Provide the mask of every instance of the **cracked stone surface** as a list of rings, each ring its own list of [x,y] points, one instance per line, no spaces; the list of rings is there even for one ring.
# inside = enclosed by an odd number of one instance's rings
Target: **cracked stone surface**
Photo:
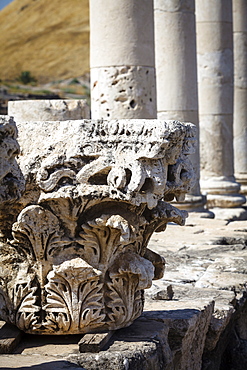
[[[34,100],[12,101],[8,101],[8,115],[14,117],[15,122],[42,121],[51,121],[88,119],[90,119],[90,109],[86,101],[82,99],[72,100],[52,99],[54,100]]]
[[[72,337],[64,344],[34,336],[31,341],[27,337],[17,349],[15,355],[2,355],[1,359],[7,368],[15,368],[17,359],[19,363],[26,366],[31,365],[34,358],[39,359],[40,364],[51,356],[60,370],[61,360],[67,360],[72,369],[76,365],[86,369],[146,369],[150,370],[157,369],[199,369],[220,370],[221,366],[226,369],[244,370],[247,364],[246,347],[247,318],[246,287],[247,274],[242,280],[244,263],[240,263],[241,275],[235,270],[229,271],[228,258],[232,258],[236,261],[240,257],[246,260],[247,228],[245,220],[228,223],[222,220],[196,219],[190,216],[184,228],[170,223],[165,232],[154,234],[150,241],[150,248],[166,257],[166,271],[163,278],[154,282],[152,288],[146,291],[146,300],[143,315],[129,327],[116,332],[108,346],[98,354],[79,354],[77,343],[81,337]],[[235,275],[235,286],[229,285],[225,282],[224,287],[215,283],[213,274],[211,284],[207,287],[195,287],[196,282],[203,277],[209,266],[213,266],[216,259],[222,259],[222,268],[232,281],[232,275]],[[186,274],[181,276],[184,267]]]
[[[219,370],[223,369],[245,370],[247,366],[247,286],[247,230],[246,221],[227,222],[222,220],[199,219],[192,213],[183,228],[173,222],[183,223],[185,214],[175,211],[173,206],[160,207],[157,216],[159,222],[165,219],[166,233],[162,232],[164,226],[158,228],[159,233],[154,233],[149,244],[151,250],[146,250],[145,258],[153,260],[155,275],[161,279],[155,281],[152,287],[146,290],[146,298],[143,314],[128,327],[116,331],[107,346],[98,354],[79,353],[77,344],[82,336],[75,335],[60,337],[39,336],[26,334],[13,355],[0,355],[0,365],[5,369],[20,368],[33,366],[38,369],[73,369],[77,368],[92,369],[145,369],[189,369]],[[44,157],[41,162],[29,152],[30,158],[20,167],[27,182],[26,191],[20,200],[16,201],[16,194],[13,204],[18,204],[13,213],[21,212],[12,230],[17,243],[24,243],[21,234],[27,225],[44,229],[49,232],[56,228],[57,222],[50,209],[59,210],[55,195],[61,196],[59,190],[64,187],[64,182],[60,183],[62,171],[70,180],[76,178],[79,182],[88,178],[87,168],[82,172],[77,167],[65,168],[72,156],[61,162],[61,158],[55,158],[50,168]],[[93,277],[97,271],[82,263],[79,257],[74,255],[72,259],[58,261],[53,268],[47,271],[47,276],[50,280],[47,291],[49,295],[58,282],[57,277],[65,273],[77,277],[82,268]],[[23,269],[28,266],[23,261],[14,244],[8,244],[6,233],[3,238],[1,254],[4,259],[3,269],[13,262],[16,267],[21,264]],[[104,223],[121,233],[122,242],[129,240],[131,233],[127,228],[123,213],[119,216],[97,218],[96,227]],[[151,197],[147,190],[139,195],[130,192],[134,182],[122,196],[138,206],[144,198],[150,211],[159,204],[159,187],[154,187],[156,197]],[[182,168],[176,164],[168,174],[173,174],[174,182],[168,180],[165,195],[170,201],[171,195],[179,198],[188,184],[185,179],[176,186]],[[111,175],[108,171],[107,186],[116,186],[120,195],[124,185],[124,174],[120,171],[116,177],[115,168]],[[142,267],[140,284],[148,286],[148,274],[145,270],[148,266],[137,258],[136,262],[132,265],[131,270]],[[36,257],[42,254],[40,240],[36,233],[35,249]],[[26,288],[22,275],[21,283],[16,292],[17,299]],[[14,125],[10,122],[11,143],[17,134]],[[104,161],[92,166],[96,172],[105,165]],[[166,257],[166,270],[163,277],[161,260]],[[130,259],[125,259],[121,269],[131,266]],[[53,244],[59,241],[59,234],[54,234]],[[53,152],[47,139],[48,155]],[[57,181],[54,189],[49,177]],[[12,199],[7,197],[5,203],[12,205]],[[27,148],[31,148],[26,136],[24,138]],[[142,165],[147,172],[148,167],[146,160]],[[43,206],[52,200],[49,209]],[[29,206],[30,199],[38,204]],[[10,223],[3,224],[5,232]],[[33,304],[31,296],[26,303]],[[65,219],[64,225],[68,227],[69,221]],[[14,162],[18,149],[11,160]],[[116,264],[119,269],[120,258]],[[19,268],[13,270],[13,276]],[[135,225],[129,218],[130,225]],[[6,157],[7,163],[11,157]],[[33,178],[38,180],[33,184]],[[34,287],[30,285],[31,293]],[[2,211],[1,216],[6,217]],[[27,163],[32,163],[28,168]]]
[[[119,117],[132,118],[139,118],[143,117],[148,118],[154,118],[156,115],[156,106],[155,93],[156,89],[155,84],[155,73],[154,68],[143,66],[122,66],[98,68],[91,68],[91,87],[92,110],[93,118],[114,119]]]
[[[194,171],[188,156],[194,151],[195,137],[195,126],[189,123],[183,124],[177,121],[143,120],[117,120],[113,121],[91,120],[74,120],[70,121],[58,121],[18,122],[18,138],[21,149],[18,162],[26,183],[25,192],[15,204],[13,224],[6,222],[2,230],[3,238],[0,251],[0,317],[27,333],[47,335],[81,334],[119,329],[130,325],[143,311],[143,290],[149,288],[154,280],[161,278],[164,272],[165,259],[146,247],[153,231],[164,231],[168,222],[184,224],[188,212],[174,208],[169,202],[174,198],[181,199],[194,183]],[[9,220],[8,208],[0,217]]]

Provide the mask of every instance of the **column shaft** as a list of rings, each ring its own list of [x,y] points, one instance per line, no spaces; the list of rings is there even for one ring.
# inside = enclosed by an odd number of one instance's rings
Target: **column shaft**
[[[136,118],[156,118],[157,114],[156,105],[156,90],[154,60],[154,35],[153,12],[153,0],[147,0],[138,1],[130,0],[90,0],[90,56],[91,78],[91,104],[92,118],[99,119]]]
[[[163,119],[173,119],[185,122],[192,122],[198,127],[198,142],[199,140],[198,107],[197,73],[196,54],[195,10],[195,0],[172,0],[168,2],[165,0],[154,0],[155,34],[155,48],[156,64],[157,86],[157,110],[158,118]],[[200,166],[199,143],[196,152],[191,159],[197,173],[197,181],[195,186],[190,193],[186,197],[186,202],[181,206],[189,210],[201,208],[205,202],[205,198],[201,195],[199,182],[200,172]]]
[[[198,66],[199,106],[199,112],[201,136],[200,140],[201,160],[201,187],[207,193],[208,205],[211,207],[220,207],[225,208],[238,206],[244,203],[244,197],[238,194],[239,188],[239,184],[235,181],[233,165],[233,51],[232,28],[232,11],[231,0],[196,0]]]
[[[233,0],[233,30],[234,52],[234,155],[235,175],[236,179],[241,185],[241,193],[247,195],[247,0]]]

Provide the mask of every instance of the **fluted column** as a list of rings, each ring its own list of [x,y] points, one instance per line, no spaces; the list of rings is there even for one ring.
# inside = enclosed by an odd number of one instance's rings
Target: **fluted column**
[[[96,119],[139,118],[157,118],[156,101],[156,92],[154,58],[154,35],[153,12],[153,0],[147,0],[137,1],[131,0],[90,0],[90,56],[91,78],[91,104],[92,118]]]
[[[233,0],[233,30],[234,52],[234,153],[235,175],[237,181],[241,184],[241,188],[240,192],[247,195],[247,0]]]
[[[157,79],[157,110],[158,118],[163,119],[173,119],[185,122],[192,122],[198,127],[198,142],[199,140],[198,107],[197,73],[196,56],[195,8],[195,0],[172,0],[168,1],[164,0],[154,0],[155,38],[156,71]],[[196,151],[191,159],[197,172],[197,178],[196,185],[186,197],[185,202],[181,203],[179,207],[189,210],[203,210],[203,206],[206,202],[205,197],[201,194],[199,181],[200,173],[200,167],[199,144]]]
[[[240,186],[235,180],[234,176],[233,159],[233,53],[232,30],[232,4],[231,0],[196,0],[197,38],[198,61],[199,113],[201,135],[200,139],[201,161],[201,184],[202,190],[206,192],[209,207],[219,207],[224,208],[237,207],[244,203],[245,198],[238,193]]]

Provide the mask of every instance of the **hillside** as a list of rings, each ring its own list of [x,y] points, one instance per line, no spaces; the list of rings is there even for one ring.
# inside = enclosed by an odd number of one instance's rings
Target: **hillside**
[[[29,71],[40,83],[80,76],[89,71],[89,0],[15,0],[0,12],[0,80],[12,80],[18,77],[24,71]]]

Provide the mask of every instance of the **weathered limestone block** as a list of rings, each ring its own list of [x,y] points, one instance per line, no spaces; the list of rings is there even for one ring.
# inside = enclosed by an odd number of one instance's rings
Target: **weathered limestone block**
[[[20,190],[23,189],[23,181],[21,181],[21,174],[18,166],[16,162],[15,158],[19,153],[20,149],[16,139],[17,135],[17,129],[15,123],[11,117],[5,116],[0,116],[0,203],[2,203],[11,200],[16,200],[20,195]]]
[[[155,69],[147,66],[127,66],[96,68],[91,68],[91,77],[92,83],[91,96],[93,104],[93,113],[94,117],[103,117],[109,119],[113,119],[116,117],[121,117],[130,118],[137,117],[154,118],[156,115],[156,105],[153,98],[156,96],[155,75]]]
[[[100,369],[115,370],[161,370],[182,369],[197,370],[202,368],[202,355],[207,331],[209,326],[213,308],[213,302],[208,303],[204,306],[200,304],[200,309],[187,309],[185,302],[182,308],[169,310],[162,310],[160,303],[156,305],[154,310],[144,311],[143,315],[129,328],[124,329],[115,333],[113,342],[108,350],[96,354],[86,353],[82,353],[78,355],[69,355],[68,360],[79,365],[88,370],[93,370],[97,367]]]
[[[153,119],[157,118],[154,40],[154,15],[153,0],[144,0],[137,2],[130,0],[106,0],[90,0],[90,63],[91,97],[91,114],[93,119]]]
[[[38,121],[71,120],[87,119],[90,118],[90,109],[86,101],[87,100],[61,100],[63,99],[55,100],[46,100],[32,100],[10,101],[8,103],[8,112],[9,116],[13,116],[16,122]]]
[[[19,213],[12,227],[12,240],[2,243],[0,258],[0,317],[29,333],[46,334],[71,334],[110,330],[130,325],[143,311],[143,289],[150,287],[153,279],[162,278],[164,270],[164,259],[146,247],[153,231],[162,231],[170,221],[183,225],[187,212],[178,210],[167,202],[175,197],[180,200],[194,183],[194,172],[188,156],[194,149],[195,127],[191,124],[182,124],[177,121],[138,120],[94,121],[75,121],[29,122],[19,125],[19,141],[22,151],[19,162],[26,181],[26,191],[18,204]]]
[[[17,200],[21,195],[24,190],[25,185],[24,183],[24,179],[15,158],[19,154],[20,150],[19,146],[16,140],[17,133],[17,129],[15,123],[11,117],[5,116],[0,116],[0,236],[3,237],[1,233],[1,229],[8,229],[8,223],[12,221],[11,214],[11,210],[13,206],[13,202]],[[9,208],[7,213],[6,207]]]

